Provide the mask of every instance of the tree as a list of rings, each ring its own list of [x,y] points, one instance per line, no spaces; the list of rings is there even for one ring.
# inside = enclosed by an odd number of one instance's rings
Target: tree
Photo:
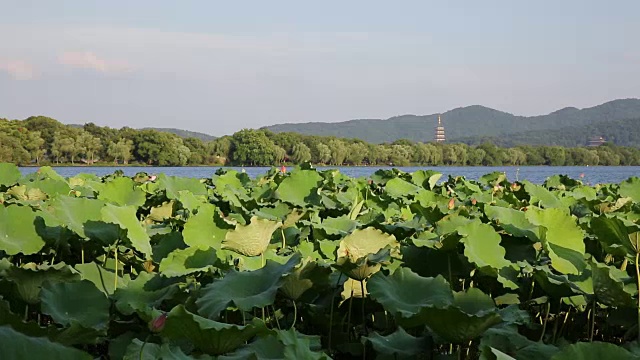
[[[273,165],[275,161],[275,146],[272,141],[268,138],[264,132],[257,130],[243,129],[233,135],[231,140],[232,146],[232,160],[238,164],[249,165]]]
[[[76,142],[75,146],[81,155],[85,155],[85,162],[92,164],[96,161],[96,154],[102,150],[102,143],[100,139],[85,131],[84,131],[76,138]]]
[[[317,158],[315,162],[323,164],[328,164],[331,160],[332,156],[331,149],[326,144],[322,143],[317,143],[316,146]]]
[[[363,143],[358,142],[348,145],[348,152],[346,158],[347,162],[353,165],[358,165],[362,163],[364,159],[368,156],[368,147]]]
[[[299,142],[292,146],[292,151],[291,160],[296,163],[299,164],[310,161],[311,159],[311,151],[309,147],[301,142]]]
[[[116,143],[112,142],[110,143],[107,151],[108,155],[114,159],[114,164],[118,164],[118,159],[122,160],[123,164],[128,164],[129,160],[131,159],[131,155],[133,146],[133,141],[122,138]]]
[[[345,161],[347,155],[348,149],[344,142],[338,139],[333,139],[328,142],[328,146],[331,151],[331,164],[338,166],[342,165]]]

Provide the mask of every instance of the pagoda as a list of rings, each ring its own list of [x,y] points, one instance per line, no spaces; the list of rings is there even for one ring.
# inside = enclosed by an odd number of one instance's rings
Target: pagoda
[[[601,136],[594,136],[589,139],[588,144],[587,146],[592,147],[596,147],[601,145],[605,143],[605,139]]]
[[[436,128],[435,129],[435,141],[439,143],[444,142],[445,140],[445,130],[443,125],[442,124],[441,117],[442,116],[438,115],[438,124]]]

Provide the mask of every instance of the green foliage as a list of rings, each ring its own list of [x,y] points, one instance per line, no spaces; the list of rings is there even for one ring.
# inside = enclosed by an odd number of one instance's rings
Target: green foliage
[[[0,188],[0,346],[1,358],[225,359],[296,358],[304,359],[361,358],[570,359],[635,358],[637,354],[639,230],[638,178],[592,187],[565,176],[552,176],[542,185],[509,181],[502,173],[487,174],[476,181],[456,177],[440,180],[440,173],[421,171],[411,174],[395,170],[380,170],[369,179],[351,179],[334,170],[297,169],[288,173],[270,172],[255,180],[235,171],[222,171],[207,180],[160,176],[152,183],[144,173],[133,178],[111,175],[102,178],[82,175],[66,180],[45,166],[32,176],[20,178],[12,165],[0,164],[7,172]],[[282,135],[274,139],[283,150],[300,144],[295,137]],[[460,148],[453,147],[447,157],[465,158]],[[484,146],[487,155],[497,156],[498,147]],[[98,136],[101,128],[88,126],[83,130]],[[412,144],[407,141],[398,141],[396,151]]]

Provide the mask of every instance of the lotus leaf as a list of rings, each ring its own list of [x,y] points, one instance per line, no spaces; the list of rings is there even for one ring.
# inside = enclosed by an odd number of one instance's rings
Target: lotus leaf
[[[126,230],[128,238],[133,246],[139,251],[150,257],[152,253],[149,237],[136,216],[136,209],[130,206],[122,207],[115,206],[110,204],[106,204],[101,211],[103,221],[110,223],[117,224],[121,229]]]
[[[85,224],[89,222],[102,221],[101,210],[105,203],[99,200],[84,198],[78,198],[67,196],[56,196],[50,203],[48,210],[59,222],[83,238],[89,238],[85,231]]]
[[[17,183],[20,178],[21,178],[21,174],[17,166],[13,164],[5,163],[0,163],[0,186],[9,187]]]
[[[109,320],[109,311],[110,303],[107,297],[91,282],[87,280],[72,282],[66,282],[48,283],[43,286],[41,291],[42,311],[52,317],[55,322],[66,326],[76,323],[84,327],[89,328],[102,329],[106,328]]]
[[[146,199],[145,192],[135,185],[137,184],[130,178],[126,177],[119,177],[105,183],[103,188],[99,193],[98,198],[106,202],[119,206],[129,206],[140,207],[145,203]]]
[[[30,337],[20,333],[7,326],[0,326],[0,358],[5,359],[33,359],[68,360],[90,360],[94,358],[91,355],[76,349],[64,346],[60,344],[52,342],[45,338]]]
[[[162,275],[166,277],[175,277],[182,276],[198,272],[208,271],[218,264],[218,258],[216,254],[216,250],[212,248],[204,249],[204,250],[197,247],[190,247],[185,249],[177,249],[168,254],[160,263],[160,270]]]
[[[117,281],[117,287],[121,287],[127,284],[125,280],[121,277],[116,275],[114,271],[107,269],[100,265],[94,262],[82,264],[76,264],[75,268],[80,274],[82,280],[90,280],[96,287],[98,289],[108,296],[112,294],[115,290],[115,284]]]
[[[199,313],[211,319],[217,319],[220,313],[231,304],[243,311],[249,311],[255,307],[263,307],[273,303],[278,289],[284,284],[283,276],[291,271],[300,261],[300,255],[292,257],[288,262],[283,265],[270,261],[261,269],[253,271],[242,272],[232,271],[228,273],[221,279],[216,280],[202,289],[200,297],[196,301]]]
[[[551,360],[597,360],[608,359],[625,360],[638,359],[633,354],[621,347],[608,343],[598,342],[586,343],[581,342],[572,344],[564,348],[552,357]]]
[[[203,195],[207,196],[207,191],[205,185],[200,180],[192,178],[169,176],[164,175],[166,174],[160,174],[157,180],[158,188],[165,191],[167,198],[172,199],[178,199],[180,195],[180,191],[188,191],[195,196]]]
[[[13,255],[21,253],[27,255],[39,252],[45,244],[43,240],[38,234],[35,227],[36,215],[29,207],[24,207],[15,205],[11,205],[6,207],[0,205],[0,250],[5,252],[10,255]]]
[[[386,336],[382,336],[375,332],[367,337],[363,337],[363,341],[366,340],[370,342],[375,350],[380,354],[393,355],[397,358],[414,358],[419,354],[427,350],[427,342],[425,338],[420,338],[410,335],[400,326],[396,331]]]
[[[632,177],[621,183],[620,184],[619,193],[621,197],[628,197],[632,199],[635,203],[640,203],[640,178],[636,177]]]
[[[259,332],[259,327],[255,324],[251,324],[244,326],[235,325],[217,322],[194,314],[186,310],[183,305],[178,305],[169,312],[166,321],[162,334],[173,340],[185,340],[189,341],[198,349],[210,355],[220,355],[233,351]]]
[[[628,276],[627,273],[614,267],[613,267],[592,260],[591,265],[594,292],[599,302],[609,306],[618,307],[636,307],[634,298],[637,293],[637,289],[633,279]]]
[[[184,226],[183,235],[185,243],[190,246],[204,249],[211,248],[220,250],[223,241],[227,233],[227,229],[223,228],[216,224],[215,218],[219,216],[218,211],[214,205],[207,204],[199,207],[197,214],[189,218]]]
[[[421,189],[421,188],[411,183],[400,178],[396,177],[388,181],[385,185],[385,192],[394,198],[400,198],[405,197],[408,195],[414,195],[418,193]]]
[[[315,203],[319,200],[317,190],[322,178],[316,171],[308,170],[298,170],[293,172],[280,183],[276,192],[276,196],[283,201],[299,207],[307,207],[309,203]]]
[[[564,274],[577,274],[587,266],[584,260],[585,248],[583,231],[578,227],[574,218],[563,210],[559,209],[540,209],[532,207],[526,213],[527,220],[533,224],[541,227],[541,239],[544,247],[551,259],[552,268]]]
[[[259,219],[254,216],[248,225],[236,225],[236,228],[227,232],[222,247],[224,249],[229,249],[246,256],[256,256],[260,255],[266,251],[275,230],[280,227],[282,223],[264,219]]]

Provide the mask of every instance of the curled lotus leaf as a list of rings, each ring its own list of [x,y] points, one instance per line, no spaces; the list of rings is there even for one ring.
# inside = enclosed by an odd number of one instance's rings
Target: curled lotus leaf
[[[139,251],[150,257],[152,253],[149,236],[138,220],[136,213],[136,208],[129,206],[121,207],[110,204],[106,204],[101,210],[102,218],[104,222],[116,224],[122,229],[127,231],[127,236],[133,246]]]
[[[399,244],[393,235],[386,234],[379,230],[369,226],[368,228],[355,230],[355,231],[341,240],[337,253],[338,259],[342,258],[347,259],[354,264],[360,259],[364,258],[369,255],[375,254],[387,247],[398,248]]]
[[[591,266],[593,289],[598,301],[606,305],[616,307],[635,307],[635,302],[634,298],[637,294],[637,290],[635,280],[629,277],[626,272],[608,265],[592,261]]]
[[[210,355],[220,355],[233,351],[242,345],[261,331],[259,324],[251,324],[244,326],[223,323],[211,320],[190,312],[185,309],[183,305],[178,305],[171,310],[167,315],[166,322],[161,334],[170,339],[178,341],[182,340],[186,340],[190,342],[199,350]]]
[[[422,188],[411,183],[398,177],[396,177],[386,182],[385,187],[385,192],[394,198],[400,198],[405,197],[408,195],[414,195],[418,193]]]
[[[318,289],[327,284],[331,270],[329,267],[321,265],[317,262],[308,258],[303,260],[299,266],[294,269],[291,273],[287,275],[281,288],[280,289],[281,292],[290,299],[295,300],[299,299],[306,291],[312,288]]]
[[[13,266],[6,270],[6,278],[12,281],[16,286],[18,293],[23,300],[31,305],[40,302],[40,295],[41,289],[44,283],[54,283],[58,282],[79,280],[80,276],[64,263],[60,263],[53,265],[37,265],[34,263],[28,263],[19,267]]]
[[[204,249],[211,247],[217,250],[221,249],[222,243],[227,233],[228,229],[220,226],[220,219],[218,211],[214,205],[208,204],[203,204],[198,209],[197,213],[189,218],[185,224],[182,234],[187,245]]]
[[[21,178],[21,174],[18,167],[14,164],[6,163],[0,163],[0,186],[9,187],[17,183],[20,178]]]
[[[49,204],[47,211],[53,215],[60,223],[65,225],[69,229],[83,238],[88,238],[88,234],[85,233],[85,227],[88,222],[96,222],[102,220],[101,210],[104,205],[103,201],[94,199],[70,197],[61,195],[55,197]]]
[[[222,246],[223,249],[229,249],[245,256],[258,256],[265,252],[269,244],[273,234],[276,229],[283,225],[281,222],[273,221],[265,219],[260,219],[254,216],[248,225],[237,224],[235,230],[231,230],[226,233]]]
[[[205,249],[201,249],[197,247],[189,247],[185,249],[177,249],[171,252],[164,258],[160,261],[160,273],[166,277],[175,277],[182,276],[198,272],[208,271],[218,264],[218,258],[215,249],[211,248]]]

